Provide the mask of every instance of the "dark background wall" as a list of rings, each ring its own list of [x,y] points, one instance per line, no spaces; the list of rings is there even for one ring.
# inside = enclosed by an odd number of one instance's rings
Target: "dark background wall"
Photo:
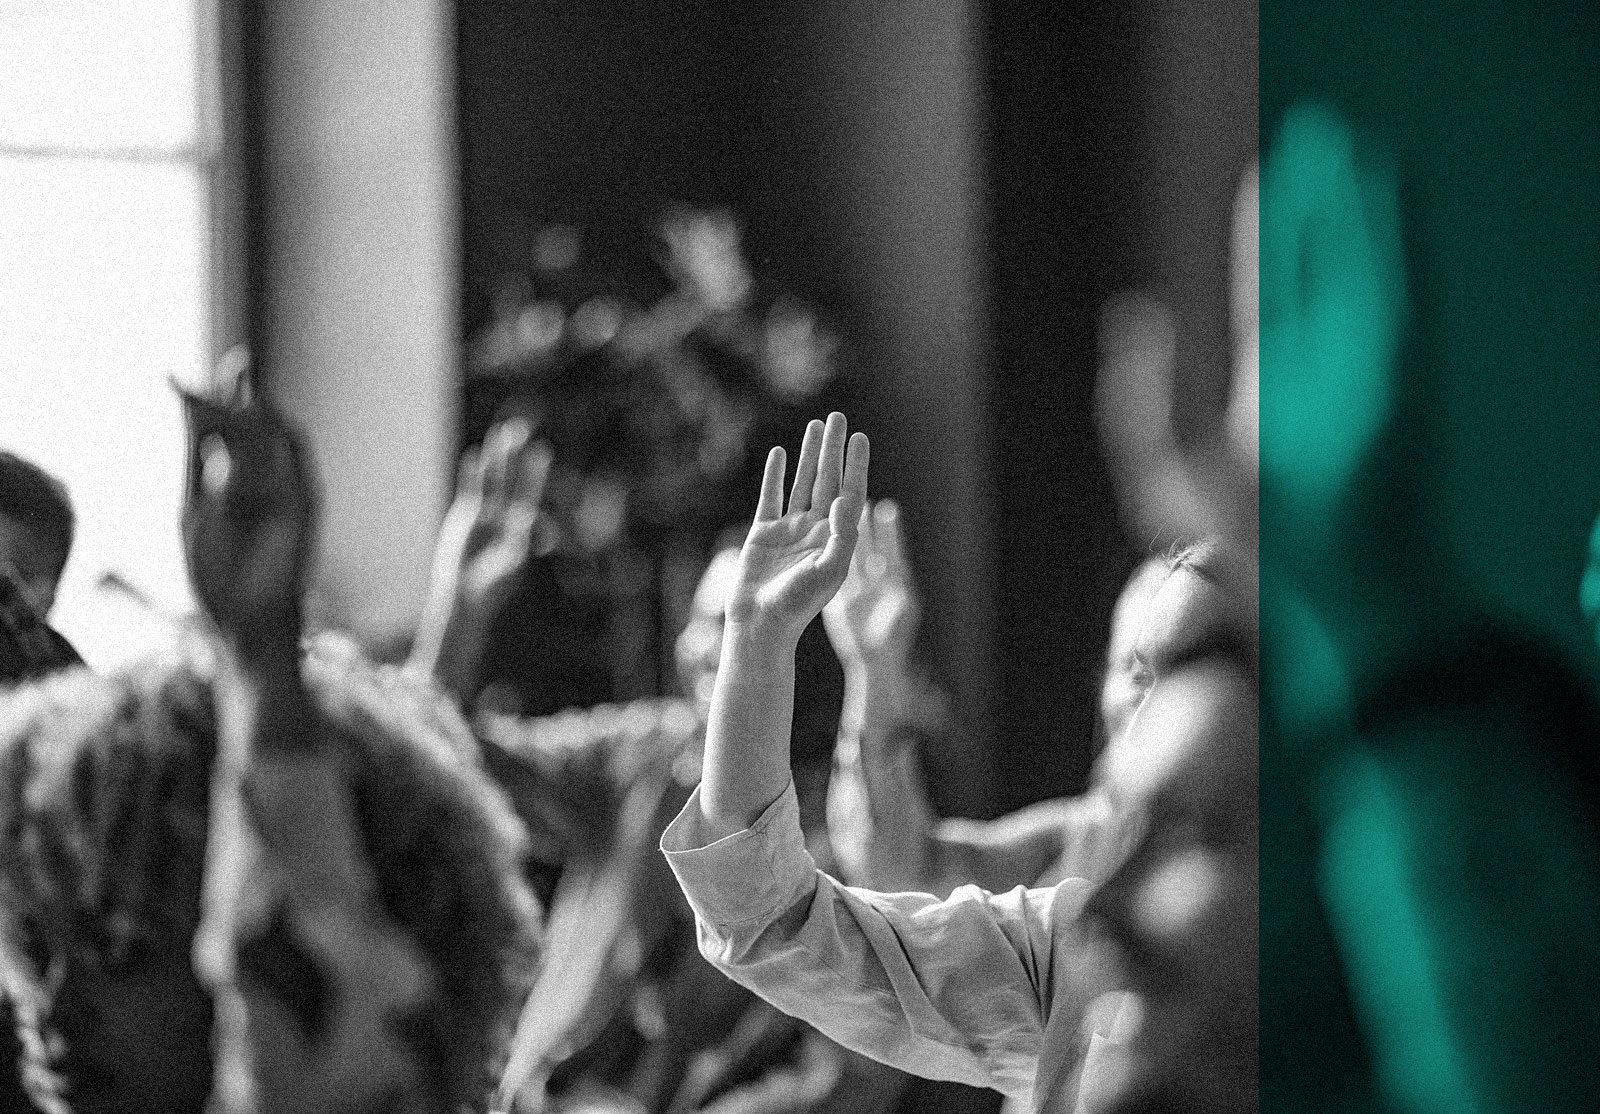
[[[1096,363],[1096,316],[1108,295],[1143,280],[1138,194],[1143,108],[1137,77],[1137,50],[1146,19],[1144,3],[1049,6],[996,0],[986,16],[986,60],[992,349],[988,375],[994,418],[999,581],[1001,725],[993,757],[1002,778],[999,800],[1009,806],[1082,785],[1111,605],[1144,542],[1123,537],[1096,438],[1090,401]]]
[[[1095,311],[1109,294],[1139,277],[1137,176],[1141,113],[1135,44],[1144,27],[1140,3],[1087,5],[1078,11],[998,0],[986,8],[934,3],[781,3],[752,8],[726,0],[697,0],[673,6],[460,0],[458,18],[466,328],[482,323],[497,276],[527,265],[534,231],[552,220],[612,228],[643,227],[667,201],[728,205],[743,218],[756,272],[781,278],[824,307],[848,334],[855,372],[826,398],[875,435],[875,489],[905,502],[914,558],[927,601],[929,658],[974,725],[975,743],[930,758],[934,794],[948,810],[987,815],[1080,786],[1090,757],[1094,692],[1111,601],[1135,554],[1119,528],[1091,422]]]

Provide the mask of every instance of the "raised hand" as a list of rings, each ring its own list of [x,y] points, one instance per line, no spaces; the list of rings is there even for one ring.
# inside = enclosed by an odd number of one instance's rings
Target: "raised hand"
[[[284,421],[263,402],[246,400],[246,391],[236,388],[225,402],[180,390],[190,433],[187,492],[182,524],[187,564],[197,599],[224,635],[245,654],[297,644],[314,520],[314,497],[300,442]]]
[[[892,500],[882,500],[864,509],[860,518],[858,541],[847,576],[834,598],[823,608],[823,621],[831,643],[845,666],[880,664],[903,668],[908,664],[921,613],[906,561],[899,508]]]
[[[833,412],[825,424],[814,420],[806,428],[787,509],[783,506],[784,451],[775,447],[768,456],[755,518],[741,553],[735,582],[726,605],[726,632],[708,716],[700,806],[709,830],[726,836],[747,827],[784,791],[790,780],[789,743],[794,695],[794,652],[804,628],[836,593],[848,572],[866,499],[869,445],[863,434],[848,438],[845,416]]]
[[[805,432],[786,510],[782,499],[786,460],[784,449],[775,446],[768,456],[754,522],[741,553],[737,579],[727,605],[727,623],[769,629],[796,638],[838,590],[849,569],[865,504],[870,446],[864,433],[849,435],[845,416],[835,411],[826,422],[812,420]]]
[[[414,671],[430,677],[464,703],[475,693],[491,625],[513,592],[530,555],[532,535],[551,464],[551,452],[543,441],[532,442],[528,423],[514,418],[490,429],[481,448],[464,454],[459,471],[456,494],[437,537],[430,588],[409,664]]]
[[[480,450],[469,450],[462,458],[455,497],[442,525],[436,549],[436,575],[451,575],[459,604],[490,617],[499,611],[513,590],[529,556],[532,535],[553,458],[548,444],[532,440],[528,423],[520,418],[502,422],[489,431]]]

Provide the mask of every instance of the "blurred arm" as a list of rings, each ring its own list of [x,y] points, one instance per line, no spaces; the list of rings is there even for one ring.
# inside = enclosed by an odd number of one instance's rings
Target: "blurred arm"
[[[532,535],[552,460],[549,447],[530,440],[529,426],[518,418],[496,425],[485,437],[481,450],[469,450],[462,457],[454,499],[438,533],[428,594],[407,668],[430,677],[465,706],[479,685],[490,628],[512,594],[530,557]]]
[[[943,895],[969,883],[995,892],[1035,884],[1062,854],[1071,812],[1068,801],[1043,802],[994,821],[937,818],[929,802],[918,756],[919,722],[929,718],[925,707],[919,712],[918,692],[929,693],[900,665],[880,662],[847,670],[844,711],[828,799],[829,830],[843,873],[850,883],[885,892],[917,891]]]
[[[1534,737],[1485,721],[1409,725],[1383,731],[1376,749],[1348,757],[1335,784],[1322,873],[1323,888],[1363,1023],[1389,1097],[1405,1110],[1473,1110],[1484,1113],[1582,1110],[1600,1090],[1600,1062],[1592,1053],[1600,1034],[1600,878],[1589,806]]]
[[[216,1106],[224,1112],[318,1114],[364,1108],[397,1095],[427,1093],[412,1051],[392,1021],[416,1009],[432,991],[430,970],[418,947],[385,914],[346,781],[344,756],[334,745],[300,678],[299,636],[314,513],[311,480],[298,439],[266,406],[245,400],[241,389],[229,403],[185,395],[191,442],[184,534],[186,559],[196,595],[218,631],[217,743],[201,920],[195,943],[196,969],[217,995],[219,1020]],[[241,948],[270,934],[274,922],[285,923],[293,940],[328,979],[328,1024],[323,1032],[307,1035],[275,996],[238,963]]]

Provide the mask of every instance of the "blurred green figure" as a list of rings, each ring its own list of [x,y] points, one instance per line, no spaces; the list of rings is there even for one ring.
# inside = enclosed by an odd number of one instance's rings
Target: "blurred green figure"
[[[1262,1110],[1390,1110],[1407,1114],[1600,1111],[1600,720],[1595,699],[1596,648],[1577,605],[1590,525],[1600,504],[1600,93],[1595,84],[1600,9],[1591,4],[1522,5],[1500,0],[1386,6],[1270,0],[1261,8],[1260,393],[1262,620]]]

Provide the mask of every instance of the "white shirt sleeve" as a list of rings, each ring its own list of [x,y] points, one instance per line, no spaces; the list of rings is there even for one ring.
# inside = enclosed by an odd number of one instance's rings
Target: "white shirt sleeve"
[[[991,894],[967,885],[943,901],[924,894],[882,894],[846,887],[819,870],[804,849],[792,783],[749,829],[709,843],[703,836],[698,790],[666,831],[661,846],[696,915],[701,953],[731,978],[850,1049],[914,1074],[996,1089],[1013,1095],[1055,1093],[1082,1058],[1079,1021],[1096,987],[1073,940],[1077,915],[1091,887],[1075,878],[1050,889]]]

